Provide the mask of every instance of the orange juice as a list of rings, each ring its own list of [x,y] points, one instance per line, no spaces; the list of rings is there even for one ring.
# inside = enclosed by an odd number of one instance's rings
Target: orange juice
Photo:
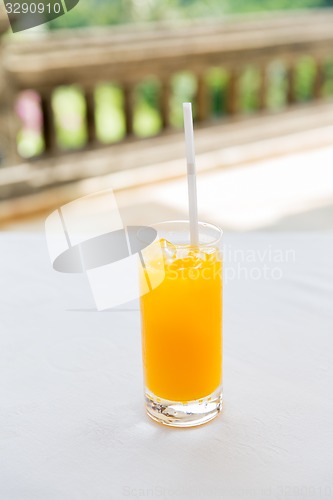
[[[217,248],[201,249],[175,245],[176,255],[165,260],[164,267],[165,276],[161,284],[141,297],[142,341],[145,383],[147,391],[160,398],[171,401],[186,402],[208,397],[221,386],[222,376],[222,265],[220,253]],[[154,259],[154,251],[150,261],[148,252],[145,272],[154,274],[154,268],[158,268]]]

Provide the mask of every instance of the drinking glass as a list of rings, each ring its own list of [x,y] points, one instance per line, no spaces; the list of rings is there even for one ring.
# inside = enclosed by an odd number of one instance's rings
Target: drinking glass
[[[152,226],[157,232],[157,239],[143,251],[143,265],[140,278],[141,294],[140,302],[141,316],[143,365],[144,371],[146,411],[153,420],[166,425],[178,427],[189,427],[206,423],[218,415],[222,407],[222,258],[220,248],[222,232],[217,226],[203,222],[199,222],[199,245],[193,246],[190,242],[190,228],[189,221],[167,221]],[[147,283],[158,283],[147,292],[144,288]]]

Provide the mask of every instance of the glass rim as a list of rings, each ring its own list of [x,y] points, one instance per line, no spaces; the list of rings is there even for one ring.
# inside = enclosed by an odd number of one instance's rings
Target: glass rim
[[[205,229],[209,229],[217,233],[217,237],[212,237],[212,241],[201,243],[199,240],[199,246],[214,246],[218,245],[222,238],[224,232],[217,224],[209,223],[211,222],[198,221],[199,231],[200,236],[200,228]],[[171,225],[175,225],[175,227],[182,224],[190,226],[190,221],[186,219],[180,219],[176,220],[167,220],[147,225],[147,227],[154,229],[158,232],[160,228],[163,228],[163,226]],[[174,243],[179,247],[186,247],[191,246],[190,242],[186,243]]]

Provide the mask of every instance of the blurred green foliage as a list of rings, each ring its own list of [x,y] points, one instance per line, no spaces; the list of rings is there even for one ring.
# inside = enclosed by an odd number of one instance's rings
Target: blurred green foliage
[[[61,149],[70,149],[84,146],[87,138],[87,132],[85,124],[85,102],[82,93],[78,86],[68,86],[66,87],[59,87],[54,91],[52,102],[54,116],[55,120],[56,134],[58,144]]]
[[[161,130],[162,123],[159,111],[159,97],[161,90],[161,84],[157,79],[149,78],[138,85],[135,90],[134,97],[134,105],[133,128],[135,134],[139,137],[148,137],[156,134]]]
[[[196,103],[194,99],[196,93],[197,87],[197,83],[194,75],[188,72],[177,73],[177,74],[173,76],[171,83],[170,115],[170,125],[177,127],[182,126],[183,120],[183,115],[182,102],[188,102],[193,101],[193,114],[195,118],[197,112],[196,107]]]
[[[96,124],[96,133],[99,140],[103,143],[110,143],[120,141],[125,135],[125,120],[123,112],[123,95],[121,90],[118,85],[103,83],[98,85],[95,92],[95,102]]]
[[[98,26],[151,21],[181,19],[201,17],[214,17],[229,14],[291,9],[301,9],[327,7],[333,6],[333,0],[162,0],[81,0],[75,8],[64,16],[52,21],[47,25],[50,29],[83,27],[88,26]]]

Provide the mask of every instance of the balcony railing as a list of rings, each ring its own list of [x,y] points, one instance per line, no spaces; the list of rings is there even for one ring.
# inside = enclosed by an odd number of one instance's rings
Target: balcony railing
[[[171,106],[173,95],[173,76],[184,71],[191,73],[196,83],[193,98],[196,122],[204,127],[217,120],[213,112],[213,95],[207,76],[211,68],[222,68],[227,75],[227,85],[224,90],[225,106],[223,123],[243,113],[240,103],[244,70],[251,65],[256,73],[257,82],[253,94],[255,104],[252,111],[259,114],[269,109],[268,96],[271,89],[271,66],[278,61],[283,69],[285,82],[285,97],[284,108],[293,107],[298,101],[297,89],[298,67],[299,61],[306,56],[311,60],[313,69],[307,99],[315,101],[324,98],[324,88],[331,76],[328,71],[328,64],[333,57],[333,10],[324,10],[234,18],[223,20],[208,20],[173,24],[172,27],[162,23],[148,26],[132,26],[45,33],[29,37],[29,44],[23,39],[13,37],[3,45],[2,57],[0,61],[5,87],[1,98],[3,107],[7,109],[7,143],[13,146],[7,153],[7,165],[23,162],[35,168],[46,165],[42,158],[58,162],[68,153],[59,144],[55,120],[54,93],[60,87],[77,85],[84,98],[86,139],[83,150],[94,150],[105,147],[96,130],[96,88],[102,82],[114,82],[121,90],[125,132],[119,144],[131,143],[140,140],[134,126],[136,88],[143,82],[153,78],[157,83],[157,109],[160,125],[157,135],[163,135],[173,129]],[[37,157],[21,160],[15,146],[20,124],[15,114],[15,104],[20,94],[31,89],[39,98],[42,121],[43,150]],[[76,174],[73,166],[73,175],[67,175],[68,179],[75,180]],[[118,145],[111,145],[118,153]],[[88,169],[87,177],[94,174]],[[13,191],[7,189],[7,195]]]
[[[44,155],[58,153],[52,103],[52,96],[57,87],[78,84],[82,90],[85,101],[87,138],[87,146],[97,147],[94,102],[94,89],[98,83],[108,81],[117,82],[123,92],[123,108],[126,126],[126,137],[133,136],[133,97],[136,86],[152,76],[159,80],[159,111],[161,118],[162,132],[170,127],[170,109],[171,77],[178,72],[189,71],[194,74],[197,82],[196,103],[196,120],[202,123],[211,117],[211,105],[205,78],[207,71],[213,67],[223,67],[229,74],[227,109],[229,116],[239,113],[239,81],[245,66],[252,65],[259,71],[258,110],[265,109],[269,75],[267,70],[272,61],[279,60],[285,64],[288,86],[288,105],[295,103],[295,69],[300,57],[306,55],[313,58],[315,66],[315,77],[313,83],[313,99],[321,96],[325,61],[332,56],[333,33],[332,29],[333,13],[316,11],[309,13],[265,17],[248,21],[194,23],[173,28],[161,26],[139,30],[133,33],[131,28],[105,29],[99,31],[87,30],[74,32],[49,34],[24,42],[10,43],[6,48],[3,63],[12,107],[18,94],[25,89],[33,89],[40,95],[43,120]]]

